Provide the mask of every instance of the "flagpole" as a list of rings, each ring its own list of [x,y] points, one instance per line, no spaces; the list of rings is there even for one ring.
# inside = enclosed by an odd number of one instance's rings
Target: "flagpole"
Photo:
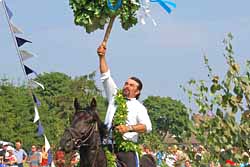
[[[0,0],[2,4],[4,10],[5,16],[6,16],[9,27],[13,41],[18,55],[20,63],[22,67],[22,69],[25,75],[25,77],[27,81],[28,82],[29,82],[29,79],[25,71],[24,64],[22,60],[22,56],[20,51],[16,40],[16,36],[15,36],[13,31],[11,27],[10,19],[7,12],[7,9],[6,9],[4,0]],[[28,83],[28,87],[30,87],[29,84],[30,83]]]

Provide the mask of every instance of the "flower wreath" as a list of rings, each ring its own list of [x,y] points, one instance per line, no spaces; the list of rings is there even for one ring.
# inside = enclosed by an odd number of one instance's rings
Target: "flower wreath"
[[[127,112],[126,98],[123,96],[122,91],[123,90],[119,89],[115,97],[115,104],[117,108],[115,114],[114,113],[113,124],[114,126],[123,125],[127,124],[126,123],[127,116],[128,110]],[[125,140],[124,141],[123,135],[117,131],[113,131],[114,138],[118,151],[125,152],[136,152],[140,155],[141,155],[141,151],[138,144],[131,141]],[[108,160],[108,167],[113,167],[114,163],[115,163],[114,158],[115,157],[112,157],[110,152],[107,150],[105,150],[107,156],[106,156]],[[115,156],[114,154],[113,156]]]

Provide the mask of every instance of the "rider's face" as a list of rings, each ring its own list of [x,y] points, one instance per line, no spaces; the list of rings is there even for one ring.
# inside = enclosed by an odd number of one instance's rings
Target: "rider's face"
[[[123,95],[128,98],[134,98],[141,92],[138,90],[138,86],[139,86],[137,82],[132,79],[129,78],[125,83],[123,87]]]

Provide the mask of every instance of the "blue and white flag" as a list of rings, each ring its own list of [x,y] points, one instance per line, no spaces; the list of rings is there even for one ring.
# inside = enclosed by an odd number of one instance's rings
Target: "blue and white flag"
[[[16,37],[16,39],[18,47],[22,46],[23,44],[27,42],[32,43],[32,42],[22,38],[18,37]]]
[[[12,23],[10,21],[10,25],[13,32],[17,34],[22,34],[23,32],[17,27]]]
[[[41,103],[37,97],[36,97],[34,93],[32,93],[32,96],[34,101],[38,107],[41,106]]]
[[[35,87],[40,86],[44,91],[45,89],[44,85],[34,80],[29,80],[30,85],[34,88],[37,88]]]
[[[40,118],[38,110],[36,105],[34,105],[34,110],[35,112],[34,119],[33,123],[36,123]]]
[[[20,54],[21,54],[22,61],[24,61],[32,57],[34,57],[34,55],[29,52],[25,50],[20,50]]]
[[[45,150],[47,153],[50,148],[50,144],[46,136],[47,135],[44,135],[45,143]]]
[[[9,18],[10,19],[11,19],[13,15],[12,11],[10,10],[4,1],[3,1],[5,6],[6,12],[7,10],[7,14]]]
[[[29,66],[24,65],[25,71],[27,76],[28,75],[32,73],[34,73],[37,77],[38,75],[35,71],[28,67]]]
[[[38,132],[37,133],[39,137],[43,135],[44,133],[44,129],[41,123],[41,121],[39,121],[38,124]]]

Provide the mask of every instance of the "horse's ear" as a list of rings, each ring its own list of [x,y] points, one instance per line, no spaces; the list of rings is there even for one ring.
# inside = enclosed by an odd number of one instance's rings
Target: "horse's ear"
[[[76,111],[80,109],[80,105],[77,98],[75,98],[74,102],[74,106]]]
[[[94,98],[92,98],[92,100],[90,104],[91,108],[96,108],[97,104],[96,99]]]

